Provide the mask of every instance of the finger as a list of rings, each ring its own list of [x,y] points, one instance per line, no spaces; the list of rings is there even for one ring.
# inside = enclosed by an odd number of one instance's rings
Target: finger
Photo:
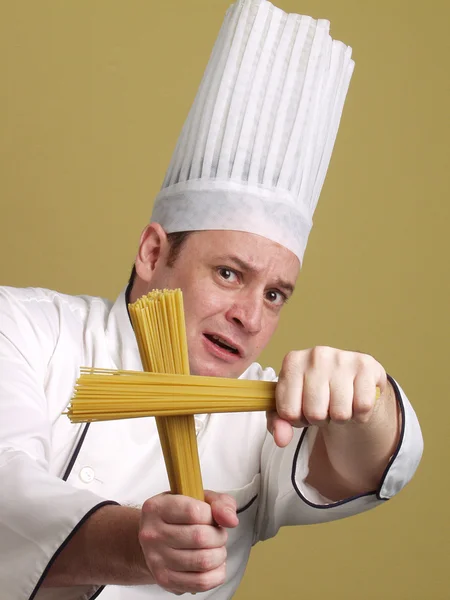
[[[235,527],[239,524],[239,520],[237,516],[237,506],[234,498],[226,494],[221,494],[207,490],[205,493],[205,501],[211,504],[212,516],[217,525],[230,528]]]
[[[302,397],[304,384],[304,380],[302,362],[299,357],[292,358],[293,354],[288,354],[284,359],[283,364],[275,390],[276,410],[279,416],[286,421],[294,425],[302,420]]]
[[[275,412],[271,417],[271,430],[269,430],[272,434],[275,442],[277,446],[282,448],[287,446],[291,441],[293,437],[293,429],[292,425],[283,419],[281,419]]]
[[[310,425],[320,426],[328,423],[329,419],[330,388],[328,380],[323,379],[320,375],[311,371],[305,378],[303,392],[303,417]]]
[[[157,542],[161,543],[175,549],[209,549],[220,548],[226,544],[228,537],[227,529],[213,525],[166,525],[157,533],[153,533],[153,538]]]
[[[212,518],[211,509],[208,503],[181,495],[161,494],[146,501],[142,507],[142,511],[144,518],[148,515],[153,515],[158,514],[161,519],[166,523],[173,524],[212,524]]]
[[[376,400],[376,381],[371,377],[360,375],[355,378],[354,383],[353,420],[357,423],[367,423],[372,416]]]
[[[225,582],[226,576],[226,564],[224,563],[216,569],[202,573],[196,572],[166,571],[161,573],[161,577],[155,574],[156,582],[164,588],[176,593],[190,593],[205,592],[221,585]]]
[[[340,372],[339,376],[331,379],[330,385],[329,417],[332,422],[339,424],[348,423],[353,418],[354,402],[354,383],[352,374]]]
[[[217,492],[210,490],[204,490],[205,498],[205,502],[211,505],[214,503],[218,502],[230,508],[235,510],[237,508],[237,504],[235,498],[234,498],[228,494]]]
[[[267,411],[266,414],[267,424],[267,428],[274,438],[278,446],[285,447],[291,440],[294,433],[293,427],[303,428],[308,426],[309,424],[303,417],[299,420],[292,424],[279,417],[277,411]]]
[[[223,546],[219,548],[195,550],[185,550],[169,548],[164,554],[165,566],[171,570],[181,572],[205,572],[213,570],[219,567],[226,561],[227,555],[226,548]]]
[[[378,364],[378,375],[375,382],[378,387],[379,387],[380,391],[380,395],[384,395],[388,393],[389,389],[389,383],[386,371],[385,370],[379,362]]]

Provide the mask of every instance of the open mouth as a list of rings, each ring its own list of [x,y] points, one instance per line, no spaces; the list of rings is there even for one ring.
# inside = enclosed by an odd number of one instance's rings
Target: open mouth
[[[222,338],[219,336],[205,333],[204,336],[213,343],[219,347],[235,355],[239,355],[239,350],[227,342]]]

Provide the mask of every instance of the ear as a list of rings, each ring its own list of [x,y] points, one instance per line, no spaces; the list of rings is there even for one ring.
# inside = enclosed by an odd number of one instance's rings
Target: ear
[[[143,231],[141,235],[138,253],[135,262],[136,273],[141,280],[147,283],[150,282],[158,262],[167,258],[168,249],[168,245],[167,235],[165,231],[159,223],[150,223]]]

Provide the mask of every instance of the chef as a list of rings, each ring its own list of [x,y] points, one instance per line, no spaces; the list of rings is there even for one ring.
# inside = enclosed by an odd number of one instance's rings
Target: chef
[[[286,13],[264,0],[241,0],[228,11],[147,226],[143,231],[130,283],[114,304],[101,298],[66,295],[49,290],[0,288],[0,597],[10,600],[88,600],[99,596],[105,600],[161,599],[187,592],[216,600],[231,598],[242,578],[252,545],[275,535],[283,525],[318,523],[350,516],[381,505],[407,485],[421,457],[422,439],[417,418],[402,388],[371,355],[319,346],[287,353],[279,374],[255,362],[275,331],[282,309],[294,289],[303,261],[313,215],[327,170],[354,65],[350,48],[329,38],[329,22]],[[126,305],[152,289],[168,287],[183,290],[191,373],[196,374],[276,381],[277,410],[267,415],[258,413],[199,415],[195,420],[206,502],[171,494],[153,418],[73,425],[64,414],[81,366],[127,369],[142,369]]]

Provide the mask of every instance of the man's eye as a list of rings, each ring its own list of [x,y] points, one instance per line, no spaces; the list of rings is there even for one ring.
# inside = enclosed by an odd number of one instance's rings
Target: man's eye
[[[220,267],[218,270],[219,275],[224,279],[227,281],[236,281],[237,279],[237,274],[232,270],[224,267]]]
[[[286,301],[287,303],[287,298],[285,295],[278,291],[274,290],[270,290],[266,293],[266,297],[268,301],[272,304],[277,305],[283,305]]]

